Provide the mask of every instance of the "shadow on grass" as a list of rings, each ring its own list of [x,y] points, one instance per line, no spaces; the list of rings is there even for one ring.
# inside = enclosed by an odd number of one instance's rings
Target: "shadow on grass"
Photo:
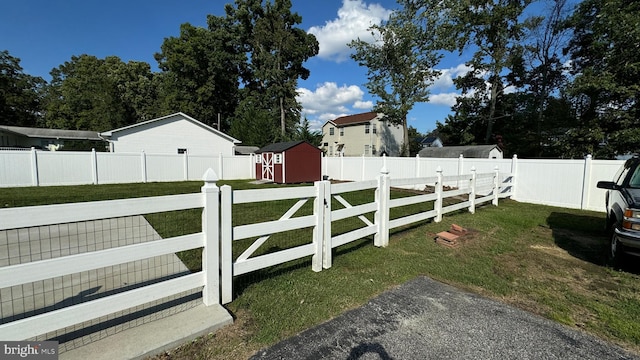
[[[553,234],[553,238],[556,245],[565,250],[571,255],[579,259],[601,266],[608,266],[608,261],[607,256],[609,249],[609,234],[605,229],[605,219],[604,214],[601,216],[596,216],[584,214],[577,214],[566,212],[553,212],[547,219],[547,223],[551,229]],[[625,255],[623,262],[619,266],[619,270],[636,274],[640,274],[640,258],[629,255]]]

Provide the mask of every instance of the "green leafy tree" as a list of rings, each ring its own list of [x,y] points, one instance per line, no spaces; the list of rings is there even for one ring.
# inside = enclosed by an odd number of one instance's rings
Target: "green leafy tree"
[[[0,51],[0,124],[2,125],[35,127],[41,125],[42,99],[46,82],[41,77],[34,77],[24,73],[20,63],[20,59],[10,55],[8,50]]]
[[[321,145],[323,136],[321,131],[316,130],[314,131],[310,129],[310,125],[308,120],[306,117],[297,125],[296,130],[292,138],[294,140],[303,140],[308,142],[315,146],[319,147]]]
[[[238,104],[239,96],[240,66],[247,59],[241,51],[237,29],[230,18],[209,15],[207,19],[208,28],[196,27],[186,23],[181,25],[179,37],[166,38],[161,47],[161,52],[154,55],[162,71],[157,82],[159,95],[159,107],[166,113],[182,111],[209,125],[217,124],[219,116],[225,120],[232,117]],[[225,121],[220,128],[228,130],[228,125]]]
[[[409,130],[407,124],[407,114],[413,107],[415,103],[428,101],[429,87],[439,73],[433,69],[440,59],[432,45],[430,29],[421,28],[415,16],[416,10],[413,5],[414,1],[402,1],[406,7],[402,12],[394,13],[388,21],[381,25],[374,25],[370,29],[376,40],[373,44],[359,39],[352,42],[348,45],[356,50],[351,57],[358,62],[360,66],[366,66],[368,81],[365,85],[369,91],[380,99],[374,107],[374,111],[384,113],[388,120],[403,127],[403,155],[408,157],[410,150],[406,145],[410,143]]]
[[[278,137],[278,129],[274,124],[272,115],[268,109],[260,108],[260,104],[255,102],[250,96],[241,101],[236,111],[230,130],[230,135],[240,140],[243,144],[261,147],[271,143],[275,142]]]
[[[48,127],[67,129],[104,131],[122,126],[135,121],[127,111],[119,96],[116,86],[109,76],[105,60],[89,55],[74,56],[68,61],[51,71],[52,78],[49,89],[45,120]]]
[[[640,3],[636,1],[618,0],[603,1],[593,0],[584,0],[578,4],[577,8],[565,25],[573,30],[574,34],[566,50],[571,56],[575,78],[569,89],[573,99],[578,119],[578,125],[567,135],[567,140],[574,153],[583,156],[588,153],[601,157],[610,157],[617,154],[640,151],[640,53],[637,48],[640,43]]]
[[[455,121],[467,121],[463,116],[470,114],[473,118],[468,120],[474,122],[469,128],[475,128],[481,124],[484,128],[484,136],[478,137],[475,130],[471,132],[465,132],[465,137],[472,133],[474,138],[471,142],[482,142],[487,143],[495,139],[494,124],[498,117],[497,109],[499,100],[504,94],[506,75],[523,50],[521,44],[528,22],[523,19],[523,11],[533,0],[418,0],[410,2],[419,9],[418,16],[423,27],[433,28],[435,32],[434,38],[439,49],[458,53],[462,55],[467,50],[473,50],[472,58],[466,63],[471,69],[468,73],[454,80],[458,89],[462,90],[463,96],[459,98],[455,110],[461,112],[456,115]],[[487,104],[487,110],[481,109]]]
[[[314,36],[297,27],[303,21],[300,15],[291,12],[291,0],[264,1],[258,0],[235,0],[235,8],[227,4],[227,16],[235,20],[239,27],[248,61],[242,74],[246,95],[261,103],[261,108],[268,109],[279,122],[281,140],[287,138],[287,134],[293,131],[300,118],[301,107],[295,98],[298,78],[307,79],[310,73],[308,69],[303,66],[304,62],[318,53],[318,43]]]

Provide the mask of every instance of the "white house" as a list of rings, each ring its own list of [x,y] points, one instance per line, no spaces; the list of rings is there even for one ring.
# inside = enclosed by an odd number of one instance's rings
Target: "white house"
[[[144,151],[148,153],[163,154],[181,154],[186,153],[196,155],[211,155],[216,154],[235,155],[235,145],[242,142],[182,113],[178,112],[174,114],[101,133],[100,135],[109,142],[110,151],[119,153]]]
[[[96,132],[92,131],[64,130],[56,129],[8,126],[0,126],[0,150],[5,149],[27,149],[33,147],[37,149],[48,150],[54,151],[63,148],[66,142],[68,144],[73,142],[84,141],[99,143],[104,140]]]
[[[326,122],[322,128],[323,136],[322,148],[326,151],[326,156],[360,156],[364,154],[366,156],[379,156],[384,153],[389,156],[399,156],[403,139],[403,131],[401,126],[392,124],[385,120],[384,114],[372,112],[358,114],[345,116]]]

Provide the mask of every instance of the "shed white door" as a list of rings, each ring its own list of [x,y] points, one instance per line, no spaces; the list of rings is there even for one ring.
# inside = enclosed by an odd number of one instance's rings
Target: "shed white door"
[[[262,158],[262,179],[267,180],[273,181],[274,180],[273,173],[274,175],[273,162],[273,153],[263,153],[261,154]]]

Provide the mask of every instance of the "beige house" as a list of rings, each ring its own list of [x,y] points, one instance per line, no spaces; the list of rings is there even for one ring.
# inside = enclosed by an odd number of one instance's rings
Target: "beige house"
[[[323,138],[323,142],[321,147],[325,152],[327,156],[371,156],[380,156],[385,153],[388,156],[399,156],[402,144],[403,134],[402,126],[392,124],[385,120],[384,114],[372,112],[358,114],[345,116],[329,121],[322,126]]]

